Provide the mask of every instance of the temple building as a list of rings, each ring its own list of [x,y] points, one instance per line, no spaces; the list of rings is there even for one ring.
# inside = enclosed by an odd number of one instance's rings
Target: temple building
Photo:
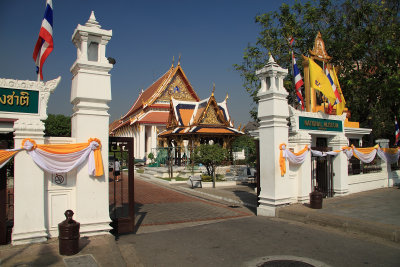
[[[129,111],[119,119],[110,124],[110,136],[125,137],[134,137],[134,156],[138,159],[142,159],[146,158],[150,152],[157,155],[157,148],[166,147],[170,145],[188,149],[188,145],[193,145],[206,142],[213,142],[218,143],[225,147],[229,146],[234,136],[243,134],[241,131],[234,129],[226,104],[228,95],[222,103],[217,103],[214,97],[214,90],[210,97],[201,101],[186,76],[181,66],[180,61],[176,66],[172,65],[165,74],[164,74],[145,90],[141,92]]]
[[[201,144],[219,144],[223,147],[229,149],[233,140],[237,137],[244,134],[240,129],[234,129],[228,110],[227,105],[228,94],[223,102],[217,103],[214,94],[215,86],[210,97],[201,101],[188,101],[176,100],[171,94],[170,107],[170,111],[166,130],[158,136],[166,141],[165,145],[184,148],[191,152],[193,148]]]

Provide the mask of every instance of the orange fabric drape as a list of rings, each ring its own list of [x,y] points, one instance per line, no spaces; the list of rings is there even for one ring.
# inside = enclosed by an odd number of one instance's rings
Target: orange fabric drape
[[[299,156],[306,152],[308,149],[308,145],[306,145],[301,151],[297,152],[292,152],[294,155]]]
[[[285,158],[283,156],[283,146],[287,147],[286,146],[286,144],[282,143],[279,147],[280,151],[279,166],[280,164],[281,176],[282,176],[286,173],[286,169]]]
[[[11,151],[1,150],[0,153],[0,165],[7,161],[8,159],[12,157],[17,153],[20,151]]]

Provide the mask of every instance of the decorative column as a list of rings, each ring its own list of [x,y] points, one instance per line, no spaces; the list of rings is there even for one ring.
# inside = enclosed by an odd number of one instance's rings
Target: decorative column
[[[335,196],[339,196],[348,194],[349,190],[348,181],[348,159],[345,153],[341,152],[333,158],[333,185]],[[332,146],[332,150],[341,150],[343,146],[348,146],[348,140],[343,132],[338,134],[330,140],[328,146]],[[344,122],[344,117],[343,120]]]
[[[292,179],[297,179],[297,187],[294,189],[297,190],[297,202],[304,203],[309,201],[309,194],[312,190],[311,185],[311,153],[305,160],[301,165],[297,165],[289,164],[290,168],[289,169],[293,175]],[[298,124],[299,116],[310,115],[310,113],[303,112],[289,106],[290,121],[289,134],[289,148],[295,151],[299,151],[303,149],[306,145],[310,148],[312,144],[312,138],[308,131],[300,130]]]
[[[42,242],[47,240],[48,235],[46,227],[46,220],[45,185],[44,172],[34,162],[27,152],[23,151],[14,156],[14,223],[12,235],[12,244],[15,245],[29,243]],[[20,148],[22,144],[22,140],[26,138],[31,138],[38,144],[44,144],[44,124],[41,120],[47,119],[47,104],[49,99],[50,93],[53,93],[61,79],[60,77],[45,83],[41,82],[10,80],[5,79],[1,81],[0,85],[8,88],[23,89],[34,91],[39,91],[37,107],[38,107],[37,113],[32,115],[24,114],[13,115],[19,119],[14,122],[14,148]],[[35,99],[31,99],[32,104]],[[1,82],[6,82],[2,85]]]
[[[279,145],[283,143],[288,144],[288,128],[286,119],[289,115],[287,100],[286,98],[288,94],[283,86],[283,80],[289,70],[281,68],[276,62],[270,54],[268,63],[260,70],[256,71],[257,76],[261,82],[261,87],[258,93],[259,100],[258,113],[258,117],[260,121],[259,133],[260,147],[260,181],[261,191],[259,197],[259,206],[257,209],[257,215],[270,216],[275,216],[276,207],[290,203],[293,196],[287,189],[293,186],[293,181],[290,180],[288,172],[282,176],[280,170],[279,161],[280,152]]]
[[[76,181],[76,208],[75,212],[76,220],[80,222],[80,231],[82,235],[91,235],[108,233],[111,228],[109,225],[110,221],[109,212],[108,167],[108,127],[109,123],[108,102],[111,101],[111,84],[109,71],[112,69],[113,65],[109,63],[105,55],[105,48],[112,35],[112,30],[102,30],[92,11],[89,19],[84,26],[78,25],[72,37],[72,41],[77,48],[77,58],[70,70],[72,74],[71,101],[73,105],[72,126],[72,137],[76,139],[76,142],[87,142],[89,138],[99,138],[102,146],[101,150],[105,174],[101,177],[93,177],[88,175],[87,166],[83,166],[77,170]]]
[[[389,176],[388,177],[387,186],[390,187],[392,187],[394,183],[393,181],[393,177],[391,168],[391,164],[386,163],[384,160],[380,160],[381,164],[380,165],[383,173],[381,174]],[[377,143],[381,148],[389,148],[389,144],[390,140],[388,139],[378,139],[374,141]]]
[[[154,155],[155,158],[157,155],[157,149],[156,151],[157,145],[157,138],[158,140],[157,133],[157,127],[153,125],[152,127],[151,125],[151,151]]]
[[[145,156],[145,126],[139,124],[138,126],[139,134],[138,143],[139,151],[138,155],[139,159],[143,159]]]

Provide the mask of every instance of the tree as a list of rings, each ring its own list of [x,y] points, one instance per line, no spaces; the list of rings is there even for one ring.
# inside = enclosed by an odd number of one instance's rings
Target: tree
[[[210,145],[208,144],[201,144],[200,146],[196,147],[194,154],[194,160],[196,163],[200,163],[204,165],[206,167],[208,174],[209,175],[213,177],[213,188],[215,188],[215,183],[216,177],[215,172],[216,168],[222,161],[226,159],[227,155],[227,151],[219,145],[217,144]]]
[[[56,114],[49,114],[47,119],[45,121],[44,119],[45,127],[45,136],[67,137],[71,137],[71,119],[70,117],[59,114],[55,115]]]
[[[251,136],[247,135],[244,135],[237,137],[232,144],[232,149],[236,152],[244,150],[246,159],[246,164],[250,165],[254,165],[254,163],[256,159],[256,148],[254,140]]]
[[[373,128],[373,133],[370,137],[369,146],[375,138],[385,138],[394,139],[394,116],[399,114],[400,108],[400,27],[399,18],[400,2],[395,0],[347,0],[339,2],[328,0],[316,0],[303,3],[296,1],[293,7],[283,3],[278,11],[268,13],[257,16],[254,21],[262,27],[255,45],[249,45],[245,50],[242,63],[234,65],[244,80],[244,86],[257,104],[257,93],[259,86],[259,81],[255,75],[255,71],[265,65],[268,59],[268,52],[271,52],[278,64],[285,68],[291,69],[290,47],[288,41],[289,36],[295,38],[293,49],[297,59],[298,65],[302,70],[302,59],[301,54],[306,54],[313,46],[314,39],[319,30],[322,34],[328,54],[333,57],[332,63],[340,68],[339,79],[353,121],[359,121],[361,127]],[[290,73],[283,84],[289,93],[288,102],[293,105],[296,98],[293,81],[293,77]],[[251,111],[253,118],[258,118],[255,106]]]

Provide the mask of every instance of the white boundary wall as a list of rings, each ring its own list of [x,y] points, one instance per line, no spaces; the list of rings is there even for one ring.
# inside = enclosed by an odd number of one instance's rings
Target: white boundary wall
[[[282,175],[279,166],[279,147],[282,143],[286,144],[288,149],[297,152],[303,149],[306,145],[311,148],[316,146],[316,141],[318,137],[326,138],[327,146],[335,150],[341,150],[343,146],[349,146],[349,138],[361,140],[362,136],[370,133],[372,129],[356,128],[344,128],[345,115],[328,115],[320,112],[316,113],[300,111],[288,105],[286,97],[287,93],[283,85],[283,79],[287,74],[287,70],[280,67],[270,55],[268,63],[260,70],[256,71],[256,75],[260,79],[261,87],[258,93],[259,100],[258,111],[258,117],[260,121],[260,126],[255,134],[260,140],[260,185],[261,189],[257,214],[265,216],[275,216],[276,208],[290,204],[308,202],[311,191],[311,151],[303,163],[299,165],[293,164],[286,160],[286,173]],[[400,182],[400,171],[392,172],[387,164],[382,164],[382,172],[354,175],[348,175],[348,160],[346,155],[341,152],[333,158],[333,188],[335,196],[339,196],[378,188],[387,187]],[[322,121],[329,120],[339,124],[338,129],[322,130],[311,130],[299,125],[299,116],[312,120]],[[388,141],[380,140],[384,143]]]
[[[0,112],[0,132],[14,132],[14,148],[20,148],[22,140],[26,138],[34,139],[37,144],[64,144],[88,142],[89,138],[99,138],[102,145],[101,151],[104,168],[104,175],[100,177],[93,177],[88,174],[87,162],[71,172],[62,174],[56,178],[56,174],[46,173],[36,165],[26,151],[18,152],[14,159],[14,225],[12,235],[12,245],[45,241],[50,237],[58,236],[58,224],[65,219],[64,213],[67,209],[71,209],[75,212],[74,219],[81,224],[80,232],[82,236],[102,234],[108,234],[110,229],[109,205],[108,148],[108,127],[109,123],[108,104],[111,99],[111,81],[109,72],[113,66],[108,61],[105,55],[106,46],[112,35],[112,30],[102,30],[93,13],[84,26],[78,25],[71,39],[77,48],[77,58],[72,67],[71,103],[73,107],[71,137],[67,138],[52,137],[44,138],[44,123],[41,121],[47,119],[47,104],[50,95],[58,85],[60,78],[46,82],[25,81],[8,79],[0,79],[0,87],[12,89],[21,89],[39,91],[39,106],[37,114],[28,114],[12,112]]]

